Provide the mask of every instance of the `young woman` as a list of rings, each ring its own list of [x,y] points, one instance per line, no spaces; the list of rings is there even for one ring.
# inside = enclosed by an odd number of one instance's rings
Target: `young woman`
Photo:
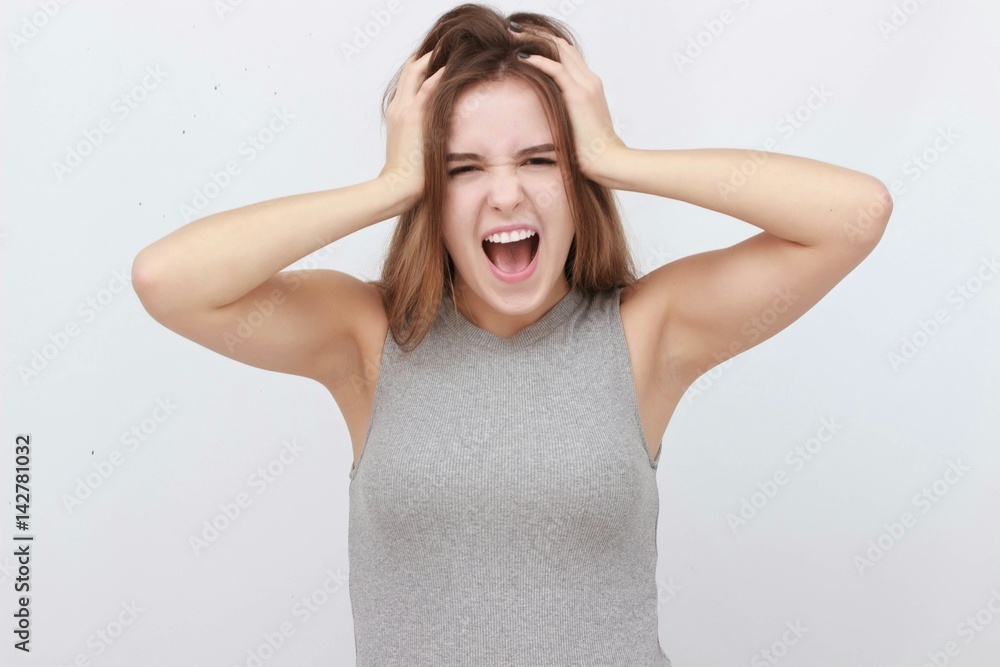
[[[346,187],[263,202],[196,220],[142,250],[133,267],[133,281],[144,306],[156,320],[189,339],[243,363],[314,379],[326,386],[344,415],[352,440],[349,541],[350,583],[358,665],[670,665],[658,639],[656,571],[657,470],[661,437],[684,390],[706,370],[778,333],[812,307],[871,252],[885,228],[892,205],[884,184],[867,174],[805,158],[728,149],[642,150],[628,147],[614,132],[601,81],[585,64],[566,25],[541,15],[523,12],[505,17],[488,7],[464,4],[441,16],[387,90],[387,158],[379,177]],[[612,189],[649,193],[680,200],[744,220],[763,231],[735,246],[685,257],[636,278]],[[281,271],[325,244],[399,215],[380,281],[364,282],[339,271]]]

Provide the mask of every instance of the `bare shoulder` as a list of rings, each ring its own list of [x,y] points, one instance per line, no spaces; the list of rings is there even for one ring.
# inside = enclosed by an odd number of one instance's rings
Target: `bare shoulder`
[[[622,322],[636,374],[641,378],[648,375],[651,380],[654,371],[673,367],[673,363],[664,357],[667,351],[663,343],[666,335],[667,313],[668,304],[665,287],[661,284],[653,284],[651,274],[647,274],[623,289],[620,296],[620,310]],[[667,379],[661,375],[657,380],[661,382]]]
[[[724,251],[713,251],[678,259],[654,269],[622,290],[620,310],[630,349],[635,346],[633,361],[638,382],[645,382],[650,391],[663,392],[670,396],[680,396],[705,369],[696,364],[699,332],[679,325],[677,321],[678,302],[692,280],[691,274],[697,271],[710,258],[721,255]]]
[[[385,341],[389,328],[388,317],[378,289],[375,285],[352,278],[352,306],[358,310],[354,314],[353,344],[347,354],[342,355],[339,369],[323,383],[337,404],[345,420],[352,444],[353,458],[355,465],[360,458],[374,402],[374,391],[379,375],[379,369]]]
[[[323,383],[341,405],[363,398],[373,387],[382,353],[383,344],[389,328],[388,318],[379,289],[375,285],[344,274],[338,274],[339,288],[351,295],[345,302],[351,310],[350,320],[353,324],[351,332],[352,345],[349,349],[341,351],[339,363],[335,365],[333,373]]]
[[[677,371],[678,363],[668,355],[671,349],[664,345],[666,334],[666,301],[662,284],[652,285],[648,274],[622,290],[620,297],[620,312],[628,350],[639,412],[650,456],[655,459],[658,455],[660,443],[673,413],[688,385],[687,379]]]

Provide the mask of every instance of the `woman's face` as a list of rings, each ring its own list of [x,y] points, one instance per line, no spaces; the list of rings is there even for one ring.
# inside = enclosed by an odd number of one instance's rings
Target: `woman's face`
[[[563,271],[575,232],[561,171],[563,156],[558,154],[541,103],[529,85],[515,78],[500,83],[490,82],[465,90],[455,101],[447,144],[448,176],[443,219],[444,244],[455,266],[455,288],[479,309],[486,308],[509,315],[524,315],[552,305],[569,290]],[[534,231],[534,236],[513,244],[483,242],[497,230],[522,229]]]

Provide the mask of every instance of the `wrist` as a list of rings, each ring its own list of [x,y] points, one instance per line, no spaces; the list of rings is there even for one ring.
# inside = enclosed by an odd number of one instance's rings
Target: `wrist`
[[[383,199],[391,213],[390,217],[394,217],[403,213],[417,204],[420,200],[422,193],[413,191],[405,180],[392,173],[381,173],[373,180],[383,194]]]
[[[591,167],[586,175],[592,180],[605,187],[612,189],[627,189],[627,183],[628,167],[633,161],[635,150],[630,148],[623,144],[609,144],[593,159]]]

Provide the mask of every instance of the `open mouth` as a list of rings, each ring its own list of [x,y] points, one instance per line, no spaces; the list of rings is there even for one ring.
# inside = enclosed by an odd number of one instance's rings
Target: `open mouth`
[[[526,238],[505,243],[499,242],[493,242],[485,238],[481,245],[487,257],[494,266],[503,273],[516,274],[526,269],[531,263],[539,247],[539,236],[536,232]]]

